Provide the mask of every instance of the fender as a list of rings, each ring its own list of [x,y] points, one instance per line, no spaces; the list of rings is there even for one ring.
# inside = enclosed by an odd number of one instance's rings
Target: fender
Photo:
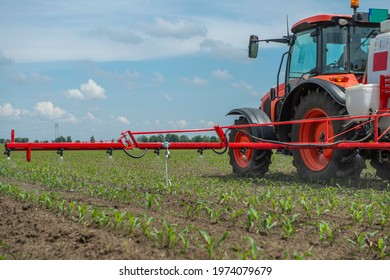
[[[267,114],[261,110],[256,108],[238,108],[230,111],[226,114],[226,116],[231,115],[240,115],[246,118],[249,124],[264,124],[271,123],[271,122]],[[257,127],[253,127],[251,128],[253,135],[259,138],[261,138],[269,140],[277,140],[276,133],[274,126],[270,125],[271,126]]]
[[[345,88],[339,86],[329,81],[321,79],[315,78],[311,78],[300,83],[295,87],[293,89],[287,96],[283,102],[279,119],[281,121],[286,120],[290,120],[293,114],[294,109],[298,102],[302,94],[306,93],[309,89],[313,90],[317,88],[323,88],[327,93],[331,95],[336,102],[343,106],[347,105],[346,104],[345,99]]]

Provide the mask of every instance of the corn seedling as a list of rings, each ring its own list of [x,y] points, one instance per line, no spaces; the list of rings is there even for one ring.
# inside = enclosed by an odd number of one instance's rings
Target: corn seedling
[[[140,223],[139,218],[135,217],[130,213],[127,213],[127,217],[129,224],[129,234],[133,234],[135,229],[140,225]]]
[[[239,217],[244,213],[245,213],[245,209],[241,209],[237,210],[233,210],[232,214],[231,215],[231,226],[234,227]]]
[[[256,260],[258,259],[258,253],[259,251],[257,246],[254,240],[254,239],[249,236],[245,237],[245,238],[249,243],[250,247],[248,251],[244,254],[243,259],[245,259],[249,256],[251,256],[251,259]]]
[[[154,219],[153,217],[149,217],[145,214],[143,219],[141,223],[141,226],[143,234],[148,238],[150,237],[150,225]]]
[[[324,222],[319,223],[320,241],[322,242],[326,240],[328,238],[331,245],[334,243],[334,235],[333,231],[329,225],[329,224],[323,221]]]
[[[84,221],[87,213],[87,205],[85,204],[81,205],[79,205],[77,206],[78,216],[78,222],[80,223]]]
[[[383,238],[379,238],[377,242],[378,254],[379,258],[382,259],[384,258],[386,254],[385,253],[386,246],[384,241]]]
[[[274,219],[273,215],[271,213],[267,213],[265,218],[263,222],[263,226],[268,236],[269,236],[271,230],[277,223]]]
[[[250,208],[250,209],[247,213],[246,231],[248,231],[249,232],[252,227],[255,223],[255,222],[259,220],[259,214],[254,208]]]
[[[226,231],[218,240],[215,240],[215,237],[211,237],[206,231],[199,229],[199,233],[202,235],[206,242],[206,248],[208,253],[208,257],[211,259],[214,258],[214,250],[219,247],[220,244],[230,235],[230,231]]]
[[[125,221],[126,213],[124,212],[122,213],[118,211],[117,210],[114,214],[114,229],[117,229],[119,227],[123,227],[124,219]]]

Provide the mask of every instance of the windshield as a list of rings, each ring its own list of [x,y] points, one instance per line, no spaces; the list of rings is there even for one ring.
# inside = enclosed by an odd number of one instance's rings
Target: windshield
[[[355,26],[350,27],[348,26],[335,26],[331,27],[323,28],[322,32],[323,44],[323,50],[322,73],[326,74],[331,73],[345,73],[349,72],[354,73],[363,73],[366,67],[368,56],[368,49],[371,38],[375,37],[378,32],[379,34],[379,28]]]

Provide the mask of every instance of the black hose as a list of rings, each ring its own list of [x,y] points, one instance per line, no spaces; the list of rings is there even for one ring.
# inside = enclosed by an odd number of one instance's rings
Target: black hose
[[[126,154],[130,157],[135,159],[139,159],[143,157],[146,153],[148,150],[149,149],[144,149],[141,155],[137,156],[131,154],[124,148],[122,149],[125,153]]]
[[[221,155],[225,153],[226,153],[226,152],[228,149],[228,137],[226,136],[226,132],[225,134],[225,146],[223,150],[221,151],[217,151],[216,149],[212,148],[211,148],[213,152],[219,155]]]

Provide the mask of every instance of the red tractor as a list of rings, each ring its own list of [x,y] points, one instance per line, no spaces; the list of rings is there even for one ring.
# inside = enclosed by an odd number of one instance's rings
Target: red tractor
[[[358,1],[351,1],[351,6],[354,10],[354,15],[324,14],[306,18],[293,25],[291,29],[292,34],[279,39],[259,40],[258,36],[252,35],[249,42],[249,57],[256,58],[259,42],[274,42],[287,44],[290,48],[282,57],[277,77],[277,85],[264,95],[259,108],[241,108],[230,111],[227,115],[239,115],[234,125],[255,124],[266,124],[272,122],[273,126],[255,126],[231,130],[228,142],[259,142],[259,139],[280,143],[318,143],[324,141],[325,135],[334,143],[340,140],[368,142],[373,139],[372,125],[362,125],[361,121],[348,118],[329,121],[329,126],[324,122],[308,122],[293,124],[295,120],[342,117],[350,114],[346,105],[346,89],[359,84],[366,84],[370,74],[368,67],[370,42],[382,33],[380,23],[390,18],[387,9],[370,9],[369,13],[357,13]],[[302,179],[319,180],[344,177],[358,177],[365,166],[365,160],[369,159],[381,178],[390,179],[390,155],[388,150],[330,149],[294,149],[284,148],[279,151],[293,156],[293,163]],[[261,175],[268,171],[271,161],[272,149],[252,149],[229,149],[230,162],[234,172],[240,175]],[[386,131],[387,136],[381,138],[381,142],[390,142],[389,129],[389,117],[382,119],[381,132]],[[282,72],[285,65],[285,83],[279,83],[279,76]],[[383,64],[388,57],[382,57],[377,63]],[[390,73],[390,66],[383,69],[386,75]],[[390,107],[385,104],[384,110]]]

